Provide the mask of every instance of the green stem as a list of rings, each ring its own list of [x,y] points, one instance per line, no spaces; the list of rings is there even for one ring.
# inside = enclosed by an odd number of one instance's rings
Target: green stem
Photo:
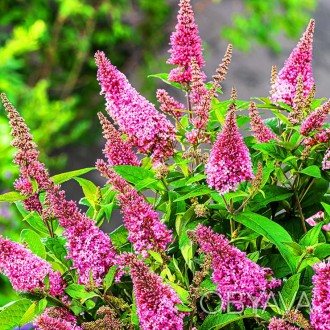
[[[297,274],[302,263],[305,258],[306,254],[306,252],[304,252],[304,253],[301,258],[301,259],[298,264],[296,268],[295,273]]]

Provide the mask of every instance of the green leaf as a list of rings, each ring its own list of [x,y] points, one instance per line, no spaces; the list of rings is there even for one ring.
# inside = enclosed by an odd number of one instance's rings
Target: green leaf
[[[71,268],[72,262],[66,258],[67,256],[67,251],[65,247],[66,241],[64,237],[60,236],[53,238],[49,237],[43,240],[44,243],[48,250],[52,253],[52,257],[56,260],[58,260],[61,264],[65,265],[69,270],[70,266]]]
[[[168,81],[168,78],[169,74],[167,73],[160,73],[158,74],[149,75],[146,77],[151,78],[158,78],[160,79],[167,84],[171,85],[172,86],[181,90],[185,90],[183,86],[180,84],[176,82],[174,82]]]
[[[282,227],[278,224],[261,215],[251,212],[244,212],[234,216],[235,221],[241,223],[247,227],[262,235],[266,238],[272,243],[276,245],[280,253],[283,257],[287,263],[291,270],[293,274],[296,268],[297,258],[293,256],[288,246],[283,243],[286,242],[292,242],[292,239],[289,233]]]
[[[194,176],[189,179],[186,183],[188,185],[196,182],[199,181],[206,179],[206,175],[204,174],[198,174]]]
[[[192,206],[181,216],[180,214],[176,219],[175,225],[176,231],[180,239],[184,229],[188,223],[192,220],[193,216],[195,215],[194,206]]]
[[[192,311],[192,310],[191,308],[186,306],[182,304],[176,304],[175,306],[177,307],[179,311],[184,312],[188,312],[188,313]]]
[[[10,330],[17,326],[19,326],[22,319],[30,307],[31,305],[31,301],[27,299],[23,299],[15,301],[14,301],[4,306],[0,309],[0,320],[1,330]]]
[[[119,247],[121,247],[128,242],[127,238],[128,234],[128,230],[122,225],[120,226],[112,232],[110,234],[111,240],[114,246]]]
[[[326,214],[330,217],[330,205],[323,202],[321,202],[322,205],[324,209]]]
[[[315,165],[311,165],[300,171],[299,172],[299,173],[307,175],[313,177],[317,178],[321,178],[321,172],[319,167]]]
[[[187,194],[176,199],[174,202],[185,200],[192,197],[202,196],[203,195],[209,194],[214,191],[212,190],[207,186],[205,185],[199,185],[195,188],[192,188],[192,191]]]
[[[105,214],[108,221],[109,222],[111,218],[112,212],[115,204],[114,203],[110,203],[105,205],[100,205]]]
[[[254,145],[253,144],[253,148],[257,150],[262,151],[264,154],[269,155],[275,159],[278,160],[282,161],[288,157],[288,153],[286,149],[277,145],[273,143],[259,143]]]
[[[116,265],[114,266],[112,266],[109,270],[105,278],[105,292],[110,288],[113,282],[118,266]]]
[[[24,196],[19,193],[20,192],[13,191],[12,192],[8,192],[0,195],[0,202],[7,202],[11,203],[24,200],[28,198],[27,196]]]
[[[316,246],[314,251],[314,255],[321,260],[329,256],[330,256],[330,244],[323,244]]]
[[[286,188],[272,185],[267,185],[262,189],[263,193],[264,194],[260,193],[256,194],[254,198],[250,201],[249,205],[251,211],[256,211],[266,206],[268,206],[269,203],[277,201],[285,200],[292,196],[294,194],[287,189]]]
[[[301,239],[299,243],[303,246],[306,247],[314,245],[318,243],[319,234],[320,234],[322,227],[323,223],[319,223],[305,234]]]
[[[150,178],[154,179],[154,172],[138,166],[122,165],[117,165],[119,166],[114,166],[112,167],[116,172],[118,174],[126,180],[131,183],[135,185],[148,178]]]
[[[271,268],[274,274],[275,279],[276,278],[282,278],[290,274],[291,272],[290,268],[289,267],[283,258],[280,254],[270,254],[264,260],[267,262],[262,266],[266,267]]]
[[[64,291],[71,297],[73,298],[85,300],[98,296],[97,294],[93,292],[89,292],[85,291],[85,289],[84,285],[76,284],[75,283],[67,286]]]
[[[55,184],[61,184],[69,180],[87,173],[93,170],[95,170],[95,167],[88,167],[90,168],[85,168],[77,170],[67,172],[55,175],[51,177]]]
[[[137,327],[139,328],[139,319],[137,313],[137,307],[136,300],[134,295],[134,291],[133,293],[133,302],[131,312],[131,323]]]
[[[245,256],[250,259],[252,261],[256,263],[257,263],[258,259],[259,259],[260,253],[259,251],[255,251],[255,252],[250,253]]]
[[[280,306],[283,311],[286,312],[290,311],[292,306],[293,306],[295,297],[299,289],[299,286],[300,274],[294,274],[286,281],[281,291],[281,293]]]
[[[44,245],[42,244],[40,235],[39,235],[34,231],[30,229],[23,229],[21,233],[20,238],[22,242],[26,242],[28,245],[31,252],[37,255],[43,259],[46,259],[46,250]]]
[[[163,264],[163,260],[161,255],[158,253],[154,251],[150,250],[148,250],[148,252],[158,263]]]
[[[44,234],[49,234],[48,230],[39,214],[34,211],[30,213],[22,220],[25,221],[32,227],[36,230]]]
[[[185,304],[189,304],[189,299],[188,301],[189,296],[189,292],[177,284],[172,282],[169,282],[169,283],[174,289],[178,295],[181,301]]]
[[[19,326],[22,326],[27,324],[32,321],[35,315],[35,313],[37,302],[33,302],[25,313],[21,319],[19,323]]]
[[[284,123],[287,125],[291,126],[291,124],[287,117],[282,113],[277,110],[273,110],[272,108],[271,112],[272,110],[272,113]]]
[[[160,181],[156,179],[151,177],[148,177],[143,180],[142,180],[135,185],[136,190],[140,191],[143,190],[149,189],[162,190],[166,190],[164,186]]]
[[[37,306],[36,304],[35,315],[39,315],[40,314],[44,311],[47,306],[47,298],[42,298],[44,299],[39,300]]]
[[[294,242],[282,242],[289,247],[293,255],[297,256],[301,256],[303,252],[303,249],[302,248],[298,243]]]
[[[95,206],[95,200],[97,196],[97,193],[98,189],[96,185],[94,183],[87,179],[74,177],[74,178],[79,184],[82,188],[85,196],[90,204],[91,204],[94,209]]]

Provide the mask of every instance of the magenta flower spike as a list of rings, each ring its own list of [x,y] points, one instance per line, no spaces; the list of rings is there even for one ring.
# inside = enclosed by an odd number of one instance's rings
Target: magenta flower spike
[[[50,307],[45,309],[45,311],[40,315],[37,318],[34,322],[34,325],[37,326],[37,329],[44,330],[82,330],[82,328],[77,325],[77,317],[69,313],[66,309],[59,307]]]
[[[173,146],[176,130],[169,120],[155,109],[154,105],[149,102],[132,87],[123,73],[122,73],[108,60],[103,52],[96,52],[95,59],[98,69],[97,77],[101,88],[101,94],[105,95],[107,110],[109,114],[118,125],[122,133],[126,134],[133,146],[137,146],[140,153],[149,154],[154,161],[160,161],[169,157],[174,154]]]
[[[299,42],[286,61],[283,68],[279,72],[275,81],[272,87],[272,93],[271,98],[274,103],[279,102],[283,102],[290,106],[293,106],[296,93],[296,88],[299,75],[302,77],[303,89],[303,96],[306,97],[313,87],[314,83],[312,72],[312,46],[315,21],[311,19],[307,27],[307,28]]]
[[[167,63],[178,66],[177,68],[171,70],[168,80],[181,83],[188,83],[192,80],[191,67],[192,60],[194,57],[200,69],[205,64],[202,52],[202,41],[199,35],[198,27],[195,22],[193,10],[189,0],[181,0],[179,5],[180,7],[179,13],[177,17],[178,21],[175,32],[173,32],[170,38],[170,44],[171,48],[169,51],[171,55]]]
[[[217,139],[210,152],[210,156],[207,164],[205,170],[207,177],[207,183],[212,188],[214,187],[220,194],[224,194],[230,191],[235,190],[240,183],[251,180],[254,177],[252,169],[252,165],[248,149],[244,143],[236,122],[236,115],[235,110],[230,110],[227,114],[225,123],[222,130],[218,135]]]
[[[316,109],[302,122],[300,130],[300,134],[307,136],[314,131],[322,132],[322,128],[325,123],[326,123],[327,117],[330,111],[330,100],[328,100],[328,101]]]
[[[141,253],[144,258],[149,256],[148,250],[152,250],[162,254],[164,253],[168,245],[173,239],[171,230],[167,229],[166,225],[160,221],[158,213],[154,211],[151,205],[131,186],[113,170],[109,168],[103,160],[98,160],[96,164],[97,169],[101,172],[101,174],[109,179],[109,183],[120,193],[117,197],[121,207],[121,211],[124,216],[123,220],[125,226],[129,232],[128,236],[128,240],[133,244],[134,250],[137,254]]]
[[[257,141],[262,143],[267,142],[268,142],[272,139],[277,139],[276,135],[265,125],[257,110],[256,105],[253,101],[250,105],[249,110],[249,115],[250,119],[251,129],[254,134],[254,136],[257,140]]]
[[[47,275],[49,278],[49,293],[54,296],[62,296],[64,293],[64,283],[59,272],[54,272],[50,264],[45,260],[34,254],[29,250],[23,247],[21,244],[5,239],[0,234],[0,273],[2,273],[7,277],[8,277],[15,291],[20,292],[33,292],[38,289],[42,290],[46,290],[44,282]]]
[[[313,293],[312,300],[312,306],[310,316],[311,324],[315,330],[325,330],[330,329],[330,263],[325,261],[314,264],[313,268],[316,274],[312,278],[314,286],[312,292]]]
[[[212,280],[217,286],[217,290],[222,298],[222,308],[225,309],[230,300],[238,310],[243,308],[242,303],[244,304],[244,308],[249,307],[257,308],[259,306],[263,306],[267,301],[270,290],[281,285],[281,280],[271,279],[272,271],[270,268],[263,268],[246,257],[246,253],[231,245],[229,241],[223,235],[213,232],[211,228],[199,224],[195,235],[198,243],[202,251],[212,256],[212,264],[211,269],[213,269]]]
[[[110,166],[123,165],[127,165],[140,166],[140,162],[134,152],[133,152],[131,144],[127,142],[122,139],[120,134],[106,117],[99,111],[98,116],[103,129],[103,135],[106,140],[105,148],[103,149],[103,153],[106,157]]]
[[[160,110],[165,113],[173,116],[178,119],[182,117],[183,113],[183,112],[179,110],[185,110],[185,106],[177,101],[172,97],[170,96],[166,90],[162,89],[158,89],[156,95],[157,99],[160,104]]]
[[[65,200],[65,191],[49,192],[50,204],[55,217],[59,219],[59,224],[65,229],[63,233],[67,240],[68,258],[72,259],[73,263],[73,268],[76,268],[79,276],[78,282],[81,284],[86,284],[90,282],[90,274],[98,287],[100,285],[109,269],[114,265],[116,252],[109,236],[104,233],[101,229],[97,227],[94,221],[90,219],[83,213],[79,210],[75,202]]]
[[[302,328],[294,326],[290,324],[283,319],[282,319],[274,317],[270,320],[270,323],[268,327],[268,330],[299,330]]]
[[[326,152],[322,161],[322,169],[325,170],[329,170],[330,168],[330,146],[326,151]]]
[[[130,268],[130,273],[133,284],[133,289],[136,300],[137,308],[137,314],[139,318],[141,330],[183,330],[183,320],[185,313],[179,312],[178,307],[174,306],[177,304],[182,304],[180,299],[172,287],[162,282],[162,278],[158,275],[150,271],[143,261],[138,259],[131,254],[126,254],[121,256],[123,265]]]
[[[78,283],[85,284],[89,282],[91,272],[97,285],[101,284],[103,278],[113,263],[114,256],[116,255],[109,236],[99,229],[93,220],[87,218],[85,214],[81,213],[75,203],[66,201],[64,191],[60,191],[59,189],[50,178],[44,164],[38,161],[38,152],[35,144],[27,126],[16,110],[9,102],[4,93],[1,96],[9,118],[14,138],[13,145],[19,149],[16,155],[15,162],[20,166],[21,174],[20,179],[16,181],[15,188],[25,194],[32,194],[32,185],[29,178],[35,179],[38,184],[38,189],[42,189],[46,191],[45,209],[39,200],[38,195],[34,194],[25,201],[25,205],[28,211],[37,211],[46,222],[48,216],[59,218],[60,225],[65,229],[63,235],[67,238],[68,257],[72,259],[74,267],[76,268],[80,277]],[[26,187],[31,190],[26,191]]]
[[[38,160],[39,152],[31,134],[29,133],[29,129],[24,120],[13,106],[8,100],[5,94],[1,94],[1,98],[6,111],[7,111],[10,125],[12,129],[11,134],[14,138],[11,144],[19,150],[15,153],[14,162],[19,166],[20,172],[20,177],[15,182],[15,189],[23,195],[31,196],[23,201],[27,210],[30,211],[42,212],[42,207],[37,194],[34,190],[32,183],[33,179],[37,184],[39,190],[45,190],[50,188],[53,184],[43,163]]]

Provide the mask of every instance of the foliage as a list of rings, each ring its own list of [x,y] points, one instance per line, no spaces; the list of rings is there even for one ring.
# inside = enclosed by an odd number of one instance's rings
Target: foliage
[[[184,25],[178,25],[171,47],[181,47],[183,58],[177,53],[179,73],[189,72],[184,81],[170,81],[167,73],[153,75],[185,94],[188,103],[183,106],[163,92],[161,108],[171,121],[138,93],[101,52],[97,52],[98,79],[108,104],[107,113],[113,117],[119,132],[104,117],[101,121],[107,143],[104,152],[108,163],[98,159],[95,168],[80,169],[50,177],[36,150],[25,123],[3,93],[2,100],[9,117],[14,139],[13,145],[19,149],[14,158],[21,172],[14,191],[0,195],[0,202],[14,203],[29,228],[22,231],[18,243],[0,237],[0,271],[6,275],[21,297],[0,309],[0,321],[4,330],[34,321],[42,330],[60,324],[68,329],[116,328],[143,329],[157,328],[166,329],[272,329],[270,324],[277,322],[289,323],[297,328],[311,329],[309,314],[315,330],[321,329],[314,320],[323,316],[329,321],[328,309],[315,309],[314,302],[329,304],[329,291],[325,290],[321,296],[319,283],[330,279],[329,263],[322,261],[330,257],[329,240],[330,206],[329,185],[330,131],[325,122],[330,109],[330,101],[313,100],[313,91],[302,84],[302,75],[310,74],[308,70],[299,71],[302,58],[304,67],[310,63],[298,55],[311,51],[313,20],[293,53],[299,59],[287,63],[296,66],[293,105],[267,98],[254,98],[254,102],[239,100],[234,88],[230,100],[221,100],[221,81],[225,78],[231,58],[231,46],[227,48],[224,59],[212,81],[205,83],[202,67],[191,54],[198,54],[202,50],[194,44],[179,42],[196,36]],[[87,207],[86,213],[79,211],[75,202],[68,202],[60,184],[78,181],[85,196],[79,202]],[[99,228],[103,223],[115,221],[115,209],[121,209],[124,223],[108,235]],[[193,14],[187,0],[182,0],[178,22],[194,25]],[[96,169],[109,180],[102,188],[81,176]],[[283,79],[277,86],[292,91],[289,80],[280,75],[272,80]],[[249,126],[252,133],[243,139],[238,130]],[[258,110],[269,113],[269,119],[262,121]],[[312,301],[312,309],[301,300]],[[134,153],[139,153],[141,166]],[[242,110],[250,110],[248,117]]]
[[[235,13],[232,18],[233,24],[222,29],[221,36],[232,42],[235,48],[245,51],[250,50],[253,44],[252,40],[272,49],[273,51],[278,52],[281,50],[281,45],[277,38],[280,33],[284,33],[288,38],[296,38],[297,36],[308,20],[312,11],[317,7],[317,0],[275,0],[269,1],[247,0],[242,0],[242,4],[244,8],[243,13]]]
[[[115,63],[121,67],[126,63],[131,62],[147,63],[150,56],[164,40],[162,29],[169,13],[168,4],[164,1],[151,2],[144,0],[135,1],[123,0],[114,2],[106,0],[97,1],[53,0],[46,7],[44,1],[34,0],[32,1],[1,1],[0,11],[6,15],[1,15],[0,58],[0,90],[6,92],[13,102],[18,105],[34,133],[35,138],[44,157],[52,168],[62,168],[65,163],[65,155],[46,157],[70,144],[84,141],[86,143],[95,139],[96,135],[90,125],[94,107],[98,107],[101,102],[93,97],[97,92],[97,86],[94,79],[94,69],[90,59],[96,49],[101,48],[109,50]],[[17,174],[16,169],[8,165],[13,153],[8,140],[8,128],[4,124],[5,120],[1,114],[0,123],[2,130],[0,145],[2,158],[0,168],[2,189],[9,188],[12,182],[11,177]]]

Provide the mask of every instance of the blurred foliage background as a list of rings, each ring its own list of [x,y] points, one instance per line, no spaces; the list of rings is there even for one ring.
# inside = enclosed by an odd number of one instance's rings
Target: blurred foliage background
[[[178,2],[174,0],[84,0],[0,0],[0,91],[5,93],[25,119],[32,131],[41,151],[41,159],[46,162],[48,167],[55,171],[63,170],[66,162],[65,149],[71,145],[91,144],[100,138],[100,129],[95,115],[103,106],[103,98],[98,97],[99,92],[93,55],[98,48],[106,52],[113,63],[126,73],[134,70],[146,82],[140,88],[146,96],[153,98],[155,93],[154,81],[144,79],[147,74],[163,72],[168,69],[163,59],[168,48],[169,35],[174,28]],[[317,0],[234,0],[241,5],[241,12],[233,14],[231,26],[223,27],[220,34],[234,45],[236,49],[248,51],[255,40],[276,52],[280,51],[278,36],[283,33],[288,37],[297,38],[310,17],[310,11],[315,10]],[[10,146],[10,131],[5,113],[0,110],[0,193],[12,189],[12,184],[17,175],[17,169],[12,163],[12,157],[15,150]],[[16,219],[21,218],[7,204],[0,204],[0,233],[18,241],[20,229],[25,225]],[[0,274],[0,306],[12,301],[12,293],[6,280]],[[221,6],[226,0],[212,0]],[[211,1],[209,0],[195,0],[193,4]]]
[[[249,51],[254,41],[269,48],[275,52],[281,52],[281,45],[279,41],[279,36],[284,36],[292,39],[296,39],[304,28],[312,13],[316,8],[317,4],[317,0],[269,0],[265,1],[261,0],[240,0],[244,9],[239,13],[235,13],[232,17],[232,26],[224,27],[220,32],[221,36],[232,42],[235,48],[244,51]]]

